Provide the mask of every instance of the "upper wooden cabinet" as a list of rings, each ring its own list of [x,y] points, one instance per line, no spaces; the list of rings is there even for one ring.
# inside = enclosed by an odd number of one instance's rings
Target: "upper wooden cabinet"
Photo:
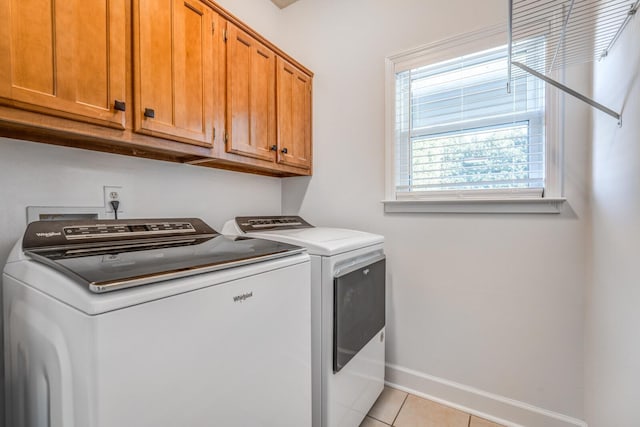
[[[126,31],[125,0],[0,0],[0,90],[0,103],[23,109],[124,129],[125,115],[122,110],[126,107],[126,58],[125,37]]]
[[[275,77],[275,69],[276,57],[273,51],[233,24],[228,21],[226,39],[226,118],[227,140],[226,151],[233,153],[269,161],[275,161],[276,155]]]
[[[310,170],[311,164],[311,78],[300,70],[282,58],[277,57],[277,83],[278,163]]]
[[[135,131],[197,145],[209,146],[213,144],[214,131],[213,126],[214,121],[213,98],[215,89],[213,83],[218,70],[213,58],[218,58],[214,50],[219,48],[214,42],[214,32],[218,30],[218,14],[199,0],[135,0],[133,9],[134,17],[134,57]]]
[[[210,0],[0,0],[0,136],[101,151],[277,176],[311,175],[311,90],[313,73],[219,6]]]
[[[229,22],[227,26],[226,45],[226,123],[227,135],[226,152],[246,157],[274,163],[272,167],[279,168],[275,164],[302,170],[310,171],[311,165],[311,76],[279,56],[248,33]]]

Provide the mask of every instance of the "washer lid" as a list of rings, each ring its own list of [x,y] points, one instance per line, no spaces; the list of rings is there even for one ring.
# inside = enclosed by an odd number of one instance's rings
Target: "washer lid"
[[[268,241],[246,237],[232,238],[221,236],[198,219],[182,219],[169,222],[165,220],[129,220],[93,222],[38,222],[30,224],[25,234],[23,245],[25,255],[63,273],[89,288],[92,292],[103,292],[219,270],[300,253],[305,249],[280,242]]]
[[[384,237],[380,235],[360,231],[337,228],[319,227],[309,228],[253,232],[247,233],[248,236],[259,237],[294,245],[306,247],[310,255],[331,256],[384,242]]]

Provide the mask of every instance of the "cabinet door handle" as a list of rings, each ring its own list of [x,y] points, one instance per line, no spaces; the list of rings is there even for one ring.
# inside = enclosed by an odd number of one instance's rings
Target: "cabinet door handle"
[[[115,100],[114,105],[114,110],[124,112],[126,109],[126,103],[123,101]]]
[[[281,153],[286,154],[288,153],[288,151],[286,147],[282,149],[281,152]]]
[[[270,148],[271,151],[277,151],[277,147],[276,145],[272,145]]]
[[[145,108],[144,112],[144,116],[148,118],[155,118],[155,112],[154,110],[149,108]]]

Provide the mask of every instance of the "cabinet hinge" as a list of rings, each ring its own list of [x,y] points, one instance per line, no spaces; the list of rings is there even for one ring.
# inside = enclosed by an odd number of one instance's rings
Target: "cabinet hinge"
[[[224,139],[225,144],[227,144],[229,139],[229,136],[227,132],[225,132]]]
[[[227,29],[223,30],[223,41],[226,42],[227,40],[227,30],[225,30]]]
[[[215,143],[216,132],[216,129],[214,126],[213,131],[213,135],[212,139]]]
[[[211,25],[212,35],[214,35],[215,31],[215,22],[212,21]]]

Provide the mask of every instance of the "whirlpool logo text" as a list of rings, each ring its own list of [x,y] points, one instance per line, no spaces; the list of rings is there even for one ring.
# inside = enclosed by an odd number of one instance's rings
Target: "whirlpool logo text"
[[[242,302],[247,299],[253,297],[253,292],[248,292],[250,293],[246,293],[239,295],[233,297],[233,301],[236,302]]]
[[[61,236],[61,232],[47,232],[45,233],[36,233],[36,236],[39,237],[43,237],[47,238],[57,236]]]

